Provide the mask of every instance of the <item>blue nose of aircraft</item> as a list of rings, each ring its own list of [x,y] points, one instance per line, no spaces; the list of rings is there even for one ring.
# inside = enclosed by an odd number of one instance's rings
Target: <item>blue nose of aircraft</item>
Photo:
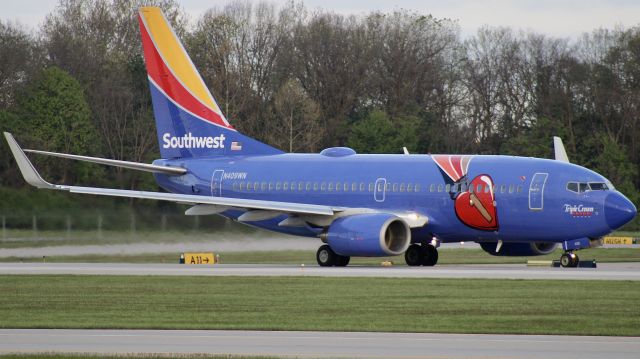
[[[619,228],[633,219],[637,215],[637,210],[634,204],[622,194],[618,192],[611,192],[605,199],[604,208],[605,218],[608,225],[612,230]]]

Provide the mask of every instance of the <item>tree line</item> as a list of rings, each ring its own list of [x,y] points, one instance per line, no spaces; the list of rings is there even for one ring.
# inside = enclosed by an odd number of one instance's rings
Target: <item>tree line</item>
[[[176,0],[158,0],[150,2],[162,8],[227,117],[238,130],[288,152],[316,152],[328,146],[350,146],[360,153],[400,153],[404,145],[413,153],[457,153],[508,154],[542,157],[552,157],[551,136],[562,136],[571,160],[603,173],[638,205],[640,126],[640,28],[596,29],[575,39],[554,38],[533,32],[518,32],[509,28],[483,27],[473,36],[461,38],[458,22],[406,10],[351,16],[324,10],[311,10],[298,1],[279,6],[266,2],[231,1],[190,20]],[[159,156],[137,21],[137,10],[142,0],[62,0],[39,27],[33,31],[9,22],[0,22],[0,129],[12,131],[25,146],[135,161],[150,161]],[[153,187],[152,179],[138,173],[54,159],[37,162],[50,180],[83,181],[127,188]],[[0,186],[16,188],[22,184],[4,144],[0,159]]]

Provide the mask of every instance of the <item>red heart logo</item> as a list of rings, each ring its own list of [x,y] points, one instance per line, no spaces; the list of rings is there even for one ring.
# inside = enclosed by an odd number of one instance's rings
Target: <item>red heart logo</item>
[[[493,190],[493,181],[489,175],[479,175],[472,180],[469,184],[469,190],[461,193],[455,198],[455,212],[459,219],[466,225],[477,229],[491,231],[498,229],[497,211],[495,205],[495,196]]]

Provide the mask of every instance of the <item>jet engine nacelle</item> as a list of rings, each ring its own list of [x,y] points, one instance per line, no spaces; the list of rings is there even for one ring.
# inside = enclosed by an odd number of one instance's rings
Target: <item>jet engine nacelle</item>
[[[411,233],[409,225],[403,219],[391,214],[375,213],[373,214],[362,214],[349,216],[336,219],[329,227],[326,237],[326,241],[335,253],[344,256],[365,256],[373,257],[380,256],[399,255],[406,251],[411,241]]]
[[[496,253],[497,242],[484,242],[479,244],[483,250],[488,253],[495,256],[534,256],[550,254],[556,249],[558,243],[541,242],[519,243],[503,243],[498,253]]]

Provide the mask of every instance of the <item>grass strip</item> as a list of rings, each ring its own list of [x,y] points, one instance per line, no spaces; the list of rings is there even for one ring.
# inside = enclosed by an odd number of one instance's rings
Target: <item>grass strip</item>
[[[0,328],[83,328],[288,330],[488,333],[640,336],[640,310],[636,302],[640,294],[640,281],[606,281],[509,280],[463,279],[333,278],[303,277],[185,277],[131,276],[46,276],[6,275],[0,277]]]
[[[18,353],[14,354],[0,354],[0,359],[85,359],[168,359],[277,359],[280,357],[254,356],[218,355],[196,354],[117,354],[80,353]]]

